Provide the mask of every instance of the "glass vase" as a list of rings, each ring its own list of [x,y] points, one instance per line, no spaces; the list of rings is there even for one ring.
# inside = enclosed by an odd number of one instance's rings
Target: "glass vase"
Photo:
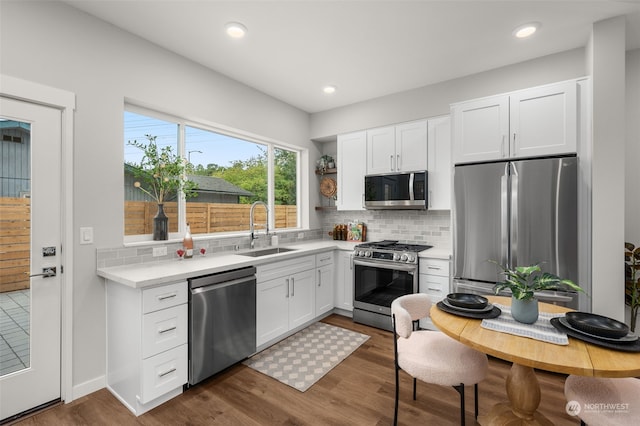
[[[162,203],[159,203],[157,212],[153,219],[153,240],[159,241],[160,240],[168,240],[168,218],[164,212],[164,207]]]

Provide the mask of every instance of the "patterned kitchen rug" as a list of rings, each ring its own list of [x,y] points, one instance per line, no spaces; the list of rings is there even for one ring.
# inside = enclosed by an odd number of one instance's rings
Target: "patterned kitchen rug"
[[[317,322],[246,360],[244,364],[252,368],[300,391],[304,392],[327,373],[346,358],[365,342],[369,339],[369,336],[320,322]]]

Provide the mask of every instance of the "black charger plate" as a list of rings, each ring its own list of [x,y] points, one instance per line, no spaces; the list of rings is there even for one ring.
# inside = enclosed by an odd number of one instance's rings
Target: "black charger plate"
[[[493,309],[487,312],[470,312],[467,310],[463,311],[446,305],[441,301],[436,304],[439,309],[445,312],[455,315],[468,318],[477,319],[489,319],[498,317],[502,312],[500,309],[494,306]]]
[[[630,343],[616,343],[599,339],[596,337],[590,337],[573,330],[570,328],[563,325],[558,318],[551,318],[550,322],[556,329],[567,334],[568,336],[599,346],[611,349],[627,352],[640,352],[640,339]]]

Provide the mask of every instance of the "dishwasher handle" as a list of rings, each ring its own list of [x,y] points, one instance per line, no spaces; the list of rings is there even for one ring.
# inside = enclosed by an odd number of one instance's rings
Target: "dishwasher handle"
[[[199,287],[213,285],[243,278],[255,276],[256,269],[253,265],[252,267],[241,268],[208,275],[189,279],[188,281],[190,289],[194,289]]]
[[[216,284],[204,285],[190,290],[192,295],[197,294],[205,293],[226,287],[239,284],[247,283],[251,283],[256,284],[256,277],[244,277],[246,278],[241,278],[234,280],[225,282],[220,284]]]

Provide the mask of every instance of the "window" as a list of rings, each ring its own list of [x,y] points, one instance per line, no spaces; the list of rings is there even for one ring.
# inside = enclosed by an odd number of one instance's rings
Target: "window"
[[[129,107],[124,115],[125,183],[125,241],[147,240],[151,238],[153,218],[157,210],[157,203],[137,183],[135,169],[139,166],[143,155],[142,150],[131,144],[132,141],[147,142],[149,136],[154,137],[158,148],[169,147],[184,158],[187,166],[187,178],[193,188],[193,196],[183,197],[173,194],[164,202],[164,210],[169,219],[169,232],[184,233],[184,223],[189,222],[192,234],[213,234],[249,231],[249,210],[253,202],[262,201],[269,205],[269,227],[278,229],[295,228],[299,227],[298,184],[300,151],[280,146],[270,142],[242,136],[239,132],[233,136],[208,127]],[[256,223],[265,223],[267,218],[263,209],[256,209]],[[179,238],[179,234],[172,237]]]

